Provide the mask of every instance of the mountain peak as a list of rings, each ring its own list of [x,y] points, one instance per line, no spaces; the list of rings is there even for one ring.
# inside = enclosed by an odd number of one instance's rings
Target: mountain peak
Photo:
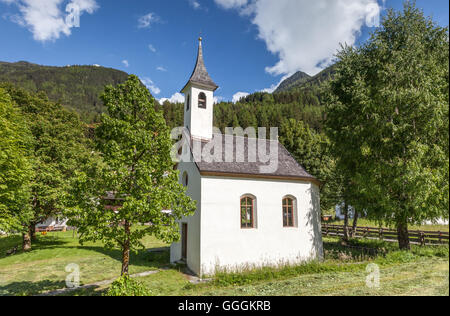
[[[287,79],[282,82],[276,90],[275,93],[280,92],[289,91],[292,87],[301,85],[302,84],[312,78],[312,77],[304,72],[300,71],[299,71]]]
[[[278,88],[273,93],[278,93],[285,92],[302,88],[308,88],[320,86],[324,82],[330,80],[334,76],[335,72],[335,65],[331,65],[331,66],[325,69],[316,75],[312,77],[305,73],[300,71],[296,73],[281,83]]]

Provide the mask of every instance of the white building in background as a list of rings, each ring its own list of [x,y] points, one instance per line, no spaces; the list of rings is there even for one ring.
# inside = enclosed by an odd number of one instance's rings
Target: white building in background
[[[340,220],[344,220],[345,218],[345,211],[344,213],[345,208],[345,204],[343,203],[336,205],[335,209],[336,217],[336,218]],[[353,206],[348,206],[349,209],[348,216],[349,219],[353,219],[355,214],[355,210]]]
[[[185,95],[184,124],[187,130],[186,135],[190,141],[190,146],[183,146],[182,154],[192,158],[192,162],[180,162],[178,166],[180,173],[180,182],[186,186],[188,195],[197,202],[197,209],[194,216],[185,218],[180,221],[182,240],[171,245],[171,262],[184,261],[193,272],[200,276],[211,275],[220,270],[238,270],[242,268],[294,264],[323,258],[323,249],[320,220],[319,182],[304,170],[278,141],[262,141],[267,148],[276,148],[277,168],[271,172],[262,171],[267,164],[258,159],[253,163],[248,152],[254,139],[232,136],[232,146],[219,154],[222,158],[231,153],[233,157],[240,153],[239,144],[244,144],[246,158],[244,163],[239,159],[235,159],[231,162],[205,161],[193,158],[196,144],[203,148],[211,145],[215,138],[213,123],[214,92],[218,87],[211,79],[204,65],[201,38],[200,40],[197,61],[193,74],[182,91]]]
[[[67,221],[68,223],[68,219],[62,218],[56,217],[58,218],[53,217],[49,217],[48,219],[36,225],[37,230],[38,229],[49,229],[64,230],[68,228]]]

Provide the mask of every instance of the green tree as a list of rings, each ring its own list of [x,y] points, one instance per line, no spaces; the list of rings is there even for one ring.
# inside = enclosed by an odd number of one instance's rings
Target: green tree
[[[122,251],[122,275],[128,274],[130,251],[143,247],[141,240],[146,235],[154,235],[159,239],[169,243],[178,240],[180,236],[177,220],[183,217],[192,215],[195,210],[195,202],[185,195],[185,188],[178,183],[178,172],[174,170],[174,164],[171,158],[172,143],[169,130],[161,113],[155,111],[154,100],[147,89],[143,87],[138,78],[133,75],[126,82],[116,87],[107,86],[102,98],[108,112],[102,116],[101,123],[96,132],[96,143],[103,162],[96,160],[92,167],[77,173],[78,180],[74,187],[74,197],[78,200],[73,210],[71,223],[79,228],[80,242],[102,240],[107,247],[119,247]],[[104,198],[108,194],[113,197],[112,201]],[[171,210],[171,215],[167,214],[162,210]]]
[[[30,194],[30,182],[32,175],[31,155],[30,150],[32,143],[32,138],[23,117],[18,108],[15,107],[10,97],[4,89],[0,88],[0,231],[10,232],[23,230],[22,223],[29,221],[32,214],[29,206]]]
[[[329,209],[336,205],[338,195],[336,190],[335,163],[329,152],[330,144],[328,139],[324,134],[320,134],[309,128],[306,124],[301,121],[297,121],[293,119],[283,121],[280,131],[280,141],[294,157],[309,173],[322,182],[320,189],[321,193],[321,209],[324,211]]]
[[[91,156],[88,145],[88,141],[85,135],[85,127],[76,114],[64,109],[61,105],[50,102],[43,92],[37,95],[30,94],[23,89],[7,84],[3,85],[13,100],[21,110],[26,118],[26,124],[30,130],[33,138],[31,151],[33,155],[33,177],[31,181],[31,206],[33,213],[32,219],[27,223],[29,232],[24,235],[23,246],[24,250],[30,250],[35,230],[35,225],[51,217],[63,216],[67,206],[68,194],[75,171],[81,168]]]
[[[365,198],[365,208],[370,216],[384,223],[397,225],[400,249],[410,249],[408,225],[421,223],[425,220],[434,220],[441,217],[448,218],[449,202],[449,47],[448,28],[442,28],[416,8],[414,2],[405,2],[403,12],[390,10],[382,22],[382,26],[373,34],[368,42],[359,48],[344,47],[338,55],[337,74],[331,83],[327,111],[328,134],[334,144],[340,161],[348,171],[352,182],[356,184],[359,192]]]

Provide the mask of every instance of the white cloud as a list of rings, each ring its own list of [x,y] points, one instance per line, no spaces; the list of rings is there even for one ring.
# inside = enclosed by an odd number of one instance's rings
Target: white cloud
[[[165,102],[166,101],[168,101],[172,103],[184,103],[185,101],[185,97],[181,93],[177,92],[169,98],[161,98],[159,101],[161,104]]]
[[[151,52],[156,53],[156,48],[151,44],[149,44],[148,47]]]
[[[376,0],[276,0],[214,0],[218,5],[226,9],[237,9],[240,13],[249,17],[258,30],[258,37],[265,42],[268,50],[279,57],[279,62],[272,66],[266,68],[267,72],[274,75],[287,74],[292,74],[300,70],[314,75],[332,62],[333,57],[341,43],[354,44],[359,33],[364,24],[374,19],[374,15],[380,12],[381,8]]]
[[[167,69],[161,66],[160,66],[156,68],[157,70],[163,72],[167,72]]]
[[[139,18],[138,23],[138,28],[149,28],[155,23],[159,22],[160,20],[160,18],[154,13],[149,13]]]
[[[245,6],[243,5],[247,5],[248,1],[246,0],[215,0],[216,3],[226,9],[235,8],[239,8]]]
[[[162,104],[167,101],[168,101],[171,103],[184,103],[185,101],[185,96],[182,94],[178,92],[174,94],[169,98],[163,98],[159,99],[159,102]],[[220,96],[214,96],[214,104],[221,102],[225,99],[224,98]]]
[[[189,4],[195,9],[198,10],[196,9],[200,9],[201,5],[200,4],[197,0],[189,0]]]
[[[272,84],[271,87],[263,89],[259,92],[262,92],[273,93],[279,86],[282,82],[289,78],[292,74],[288,74],[288,75],[283,76],[277,84]]]
[[[224,99],[224,97],[220,96],[214,96],[213,101],[214,101],[214,105],[215,104],[222,102]]]
[[[237,92],[237,93],[233,95],[232,102],[234,103],[238,103],[236,102],[240,101],[240,99],[249,95],[249,93],[245,92]]]
[[[0,0],[2,2],[9,4],[13,4],[17,6],[20,14],[10,16],[12,21],[28,29],[32,32],[34,39],[42,42],[58,40],[62,34],[67,36],[71,35],[72,27],[79,27],[79,18],[86,12],[90,14],[94,13],[99,7],[96,0],[71,0],[67,2],[62,0]],[[62,6],[66,2],[63,13]]]
[[[124,66],[128,68],[129,67],[129,63],[128,60],[123,60],[122,62]]]
[[[156,95],[160,94],[161,90],[157,87],[151,79],[147,77],[142,77],[144,78],[141,78],[142,83],[149,89],[152,94],[152,95]]]

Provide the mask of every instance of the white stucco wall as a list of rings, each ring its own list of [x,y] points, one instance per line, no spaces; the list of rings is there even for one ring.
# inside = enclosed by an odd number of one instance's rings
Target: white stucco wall
[[[306,182],[295,182],[276,180],[238,179],[234,178],[202,177],[201,182],[201,234],[200,247],[201,275],[209,275],[214,274],[217,268],[236,270],[247,267],[274,266],[281,264],[294,264],[323,258],[323,252],[322,237],[320,229],[320,212],[319,191],[316,185]],[[257,198],[256,229],[241,229],[240,222],[240,197],[249,193]],[[298,227],[292,228],[284,228],[282,216],[282,200],[287,194],[297,199]]]
[[[187,250],[187,265],[192,271],[198,275],[201,273],[200,268],[201,265],[200,260],[200,235],[201,231],[200,227],[201,209],[201,180],[199,172],[194,163],[180,163],[178,169],[180,172],[180,177],[179,182],[182,183],[183,175],[186,171],[188,175],[188,180],[187,195],[197,202],[197,209],[194,216],[188,217],[184,217],[180,222],[180,233],[182,223],[187,223],[188,227]],[[170,261],[173,263],[182,260],[182,246],[181,241],[171,245],[170,254]]]
[[[192,84],[189,84],[184,91],[186,98],[185,105],[184,126],[188,128],[192,136],[196,138],[203,139],[211,139],[213,134],[213,117],[214,95],[213,91],[206,90]],[[198,106],[198,97],[201,92],[205,93],[207,100],[207,105],[206,109],[200,108]],[[186,106],[188,95],[190,95],[190,103],[189,111],[186,111],[187,107]]]

